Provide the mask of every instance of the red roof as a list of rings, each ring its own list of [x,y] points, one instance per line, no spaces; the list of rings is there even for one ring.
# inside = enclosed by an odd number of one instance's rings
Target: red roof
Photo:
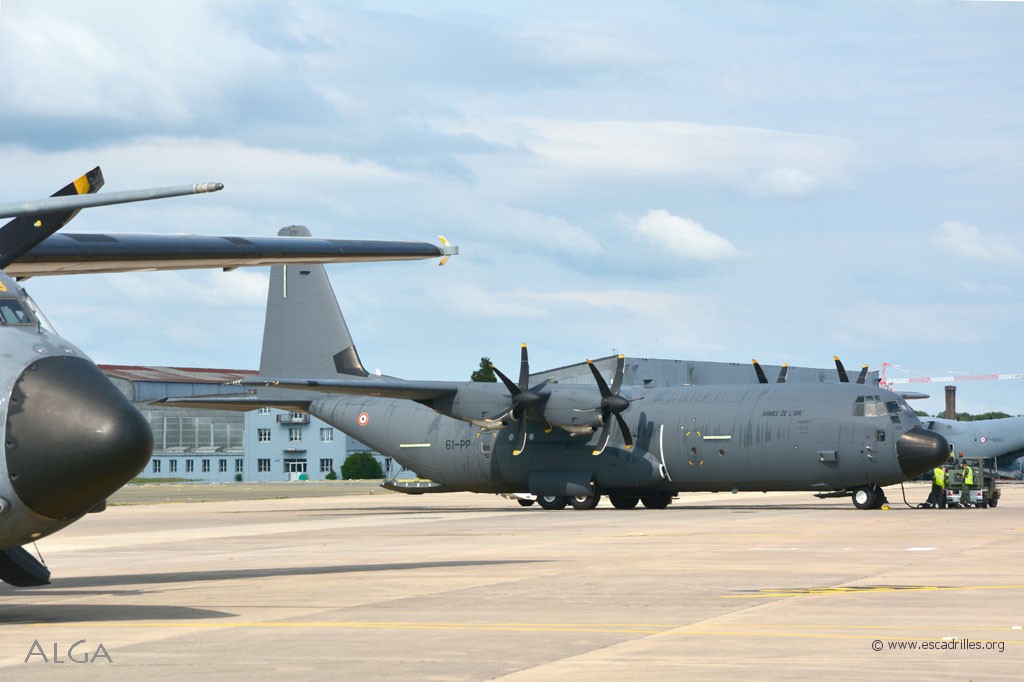
[[[207,383],[222,384],[257,375],[258,371],[248,370],[201,368],[189,368],[141,366],[107,365],[100,364],[99,369],[109,376],[131,381],[172,382],[177,383]]]

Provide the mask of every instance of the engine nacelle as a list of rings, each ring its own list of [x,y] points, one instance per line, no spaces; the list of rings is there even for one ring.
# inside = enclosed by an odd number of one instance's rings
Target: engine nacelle
[[[600,394],[595,386],[555,386],[548,396],[544,408],[544,415],[553,425],[570,433],[581,435],[592,433],[603,425]]]

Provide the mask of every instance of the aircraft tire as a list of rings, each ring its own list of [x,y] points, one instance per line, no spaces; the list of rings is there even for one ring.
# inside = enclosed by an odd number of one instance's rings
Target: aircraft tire
[[[568,498],[569,502],[575,510],[590,510],[596,508],[600,502],[601,494],[594,494],[587,496],[576,496]]]
[[[988,502],[988,507],[993,508],[997,507],[997,503],[998,501],[997,499],[993,499]]]
[[[532,506],[536,501],[532,499],[527,499],[517,498],[518,504],[524,507]]]
[[[672,499],[671,494],[662,492],[648,495],[642,495],[640,499],[644,507],[650,509],[665,509],[671,503]]]
[[[876,492],[872,487],[865,486],[854,489],[852,498],[854,506],[858,509],[865,510],[874,508],[878,501],[878,496]]]
[[[634,509],[639,503],[641,497],[634,495],[609,495],[609,499],[612,505],[617,509]]]
[[[564,509],[568,503],[568,498],[565,496],[559,496],[537,496],[537,502],[544,510],[557,510]]]

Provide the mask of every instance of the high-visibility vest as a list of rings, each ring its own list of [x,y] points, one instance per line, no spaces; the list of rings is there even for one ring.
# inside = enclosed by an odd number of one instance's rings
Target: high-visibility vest
[[[974,480],[973,467],[965,466],[963,470],[963,480],[964,484],[969,486],[974,484]]]
[[[934,484],[940,487],[945,487],[945,470],[941,467],[937,467],[933,470]]]

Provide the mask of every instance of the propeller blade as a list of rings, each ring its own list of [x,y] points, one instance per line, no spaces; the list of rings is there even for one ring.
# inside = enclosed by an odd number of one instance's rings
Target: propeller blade
[[[788,364],[783,364],[780,371],[777,381],[777,383],[785,383],[788,375]]]
[[[586,362],[592,373],[598,386],[602,398],[606,398],[612,394],[605,380],[592,361],[588,359]]]
[[[849,378],[845,369],[843,365],[838,356],[834,356],[834,361],[839,375],[839,379],[841,383],[849,383]]]
[[[763,370],[756,359],[753,359],[752,361],[757,377],[759,384],[767,384],[768,382],[767,378]]]
[[[866,364],[862,366],[856,382],[858,384],[864,384],[865,382],[868,371],[868,365]]]
[[[529,373],[529,363],[527,345],[526,343],[522,343],[521,348],[521,362],[518,386],[521,390],[526,390],[528,387]]]
[[[600,455],[606,448],[610,440],[611,421],[610,419],[605,421],[605,423],[603,427],[597,444],[592,452],[594,456]]]
[[[526,420],[523,419],[519,421],[515,444],[512,452],[513,456],[517,456],[522,453],[525,449],[528,434]]]
[[[620,413],[615,413],[615,417],[617,421],[621,433],[627,449],[631,448],[633,444],[633,440],[628,425]]]
[[[619,392],[623,381],[625,360],[624,355],[620,354],[617,359],[616,366],[611,388],[611,393],[617,395]]]
[[[492,364],[491,363],[490,367],[510,392],[510,393],[513,398],[521,392],[518,386],[511,381],[508,377]]]

